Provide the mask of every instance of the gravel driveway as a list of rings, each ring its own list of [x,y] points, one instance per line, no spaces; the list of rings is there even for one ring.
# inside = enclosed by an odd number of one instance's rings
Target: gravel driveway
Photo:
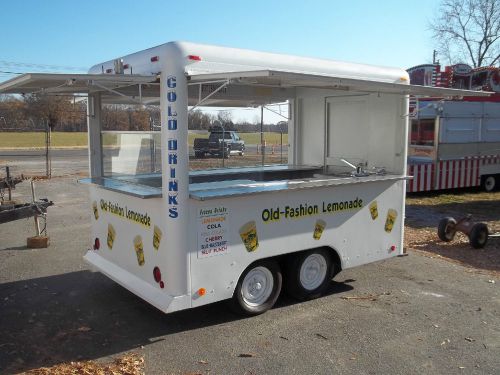
[[[89,219],[86,187],[77,183],[75,178],[57,178],[37,183],[38,195],[55,200],[55,206],[49,209],[48,229],[52,244],[48,249],[30,250],[25,248],[25,238],[33,234],[32,219],[0,225],[0,373],[8,374],[51,365],[89,359],[106,361],[132,351],[145,358],[145,374],[380,374],[418,373],[423,374],[499,374],[500,365],[500,277],[490,270],[474,268],[469,264],[448,261],[438,253],[409,251],[409,256],[359,267],[339,274],[332,283],[327,296],[305,303],[297,303],[285,296],[281,297],[277,307],[261,316],[242,319],[228,311],[223,302],[191,310],[165,315],[100,274],[89,271],[82,259],[88,245]],[[16,194],[28,194],[28,183],[19,185]]]

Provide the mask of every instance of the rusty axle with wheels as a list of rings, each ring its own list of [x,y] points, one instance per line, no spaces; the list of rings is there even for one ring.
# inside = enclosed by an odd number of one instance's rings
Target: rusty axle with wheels
[[[490,236],[487,225],[484,223],[472,221],[472,215],[468,215],[458,220],[458,221],[451,217],[446,217],[440,220],[438,227],[438,237],[443,241],[448,242],[452,241],[457,231],[461,232],[468,236],[470,244],[473,248],[477,249],[484,248],[487,242],[489,237],[497,237],[496,234]]]

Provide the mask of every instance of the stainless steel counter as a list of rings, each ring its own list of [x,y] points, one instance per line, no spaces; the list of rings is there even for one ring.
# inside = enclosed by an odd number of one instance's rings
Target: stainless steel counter
[[[383,181],[408,180],[412,177],[391,174],[383,175],[372,175],[360,177],[353,177],[347,174],[343,175],[325,175],[314,173],[319,167],[275,166],[267,167],[237,168],[230,170],[193,171],[190,175],[201,176],[215,174],[221,177],[226,175],[227,179],[214,181],[210,179],[206,182],[202,179],[195,183],[189,183],[189,197],[200,201],[262,193],[352,184],[373,183]],[[162,197],[161,180],[161,174],[152,175],[91,178],[79,180],[83,183],[94,184],[104,189],[145,199]],[[283,173],[292,178],[283,178]],[[304,179],[304,175],[311,175]],[[293,175],[296,170],[298,175]]]
[[[207,200],[271,192],[275,192],[291,190],[323,187],[356,184],[374,183],[384,181],[394,181],[411,179],[411,176],[393,175],[373,175],[361,177],[341,176],[323,176],[297,180],[271,181],[260,182],[254,181],[238,181],[230,185],[217,182],[201,184],[190,184],[190,198],[202,201]]]
[[[131,182],[127,180],[123,180],[112,178],[100,177],[102,178],[88,178],[79,180],[80,183],[96,185],[104,189],[136,197],[145,199],[152,198],[162,198],[162,192],[161,187],[159,188]]]
[[[228,168],[190,171],[189,176],[190,186],[195,186],[199,189],[206,186],[222,188],[227,188],[231,185],[240,184],[243,180],[247,182],[254,182],[280,180],[285,180],[310,176],[323,169],[317,166],[270,165],[264,166]],[[133,196],[145,199],[152,198],[157,198],[162,196],[162,177],[160,173],[150,173],[152,174],[130,175],[120,175],[105,177],[81,179],[80,183],[92,184],[108,190]]]

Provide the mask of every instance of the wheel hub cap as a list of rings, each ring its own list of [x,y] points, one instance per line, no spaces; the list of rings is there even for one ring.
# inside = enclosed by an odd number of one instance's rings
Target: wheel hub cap
[[[326,277],[327,268],[327,264],[326,260],[322,255],[318,254],[312,254],[305,259],[301,267],[300,272],[300,283],[303,288],[307,290],[313,290],[319,287],[324,281]]]
[[[241,294],[245,303],[251,306],[259,306],[266,302],[272,293],[274,282],[272,273],[266,267],[257,267],[248,272],[242,283]]]

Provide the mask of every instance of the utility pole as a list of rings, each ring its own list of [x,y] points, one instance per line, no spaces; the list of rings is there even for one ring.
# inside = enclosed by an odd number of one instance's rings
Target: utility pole
[[[435,50],[433,50],[433,64],[437,64],[438,62],[436,58],[437,58],[437,51]]]

